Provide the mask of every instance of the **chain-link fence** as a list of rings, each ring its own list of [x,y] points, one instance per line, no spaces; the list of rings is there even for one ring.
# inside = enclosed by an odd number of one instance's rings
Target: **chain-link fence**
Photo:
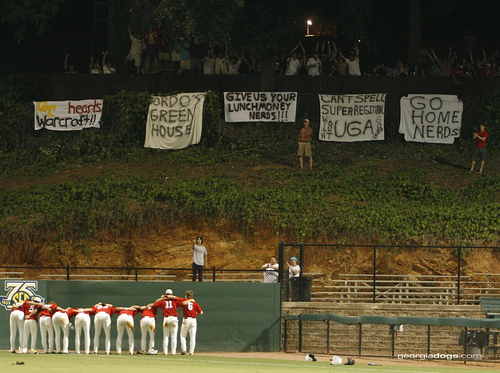
[[[381,302],[423,304],[479,304],[481,296],[500,296],[500,247],[430,246],[374,245],[312,244],[289,244],[281,242],[279,248],[280,279],[283,285],[283,300],[288,301],[368,302],[374,303]],[[295,258],[300,269],[299,275],[291,273],[291,258]]]

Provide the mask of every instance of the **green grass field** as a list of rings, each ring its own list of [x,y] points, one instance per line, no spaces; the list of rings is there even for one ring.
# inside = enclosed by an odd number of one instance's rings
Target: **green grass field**
[[[62,372],[92,372],[96,371],[109,373],[114,372],[153,372],[167,369],[185,373],[198,372],[249,372],[321,372],[325,371],[346,372],[384,372],[407,373],[418,372],[435,373],[458,372],[456,371],[471,372],[497,371],[500,367],[494,365],[490,367],[455,364],[449,367],[438,367],[432,366],[427,362],[416,362],[410,366],[405,363],[398,364],[394,360],[390,361],[391,366],[377,361],[383,366],[368,366],[365,362],[351,366],[332,366],[326,361],[326,357],[320,358],[318,362],[297,361],[295,357],[283,353],[283,360],[274,359],[207,356],[200,355],[188,356],[167,356],[159,355],[155,356],[103,355],[47,355],[43,354],[35,355],[21,355],[0,351],[0,372],[49,372],[53,373]],[[22,365],[15,364],[23,361]],[[291,359],[286,359],[288,355]]]

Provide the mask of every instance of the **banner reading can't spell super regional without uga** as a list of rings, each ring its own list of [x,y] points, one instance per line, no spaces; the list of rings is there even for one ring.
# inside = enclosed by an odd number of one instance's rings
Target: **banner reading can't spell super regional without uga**
[[[35,130],[39,130],[44,128],[49,130],[64,131],[70,131],[81,130],[85,128],[100,128],[100,123],[103,107],[103,99],[89,99],[87,100],[65,101],[45,101],[33,102],[35,111],[34,116],[34,122]]]

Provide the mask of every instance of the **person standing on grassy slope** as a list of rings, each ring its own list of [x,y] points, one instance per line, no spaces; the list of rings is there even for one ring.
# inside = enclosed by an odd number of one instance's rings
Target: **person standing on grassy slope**
[[[298,138],[298,150],[297,155],[298,153],[300,169],[303,170],[303,156],[309,157],[309,167],[312,171],[313,164],[311,144],[313,132],[313,130],[310,126],[310,123],[308,119],[304,119],[303,123],[304,127],[300,130]]]
[[[469,172],[470,173],[474,172],[474,168],[476,163],[479,159],[481,160],[479,172],[477,173],[482,174],[485,161],[486,157],[486,142],[489,135],[485,128],[485,124],[483,123],[479,126],[479,130],[473,134],[473,138],[476,142],[476,148],[472,156],[472,163]]]

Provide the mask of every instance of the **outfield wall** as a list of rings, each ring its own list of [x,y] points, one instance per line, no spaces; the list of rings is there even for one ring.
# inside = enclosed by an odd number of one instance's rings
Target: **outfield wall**
[[[205,313],[198,318],[197,351],[278,351],[280,347],[280,289],[279,284],[244,283],[244,284],[184,282],[169,283],[157,282],[131,282],[49,281],[8,280],[0,280],[4,292],[0,294],[1,307],[0,312],[0,349],[9,349],[9,306],[13,302],[34,294],[39,295],[47,302],[53,301],[62,307],[89,307],[100,301],[119,306],[145,305],[156,300],[170,287],[176,295],[183,297],[186,290],[193,290],[195,299],[200,305]],[[157,327],[155,349],[162,350],[162,316],[160,311],[157,317]],[[135,317],[135,349],[140,349],[140,314]],[[111,347],[115,351],[116,341],[116,314],[112,318]],[[74,349],[74,331],[70,330],[70,350]],[[127,351],[128,339],[125,333],[123,340],[123,350]],[[100,350],[104,350],[104,338],[101,332]],[[182,310],[179,310],[179,333],[182,319]],[[41,350],[41,338],[38,334],[37,348]],[[94,328],[92,323],[91,332],[91,340],[93,341]],[[181,344],[178,339],[178,352]]]

